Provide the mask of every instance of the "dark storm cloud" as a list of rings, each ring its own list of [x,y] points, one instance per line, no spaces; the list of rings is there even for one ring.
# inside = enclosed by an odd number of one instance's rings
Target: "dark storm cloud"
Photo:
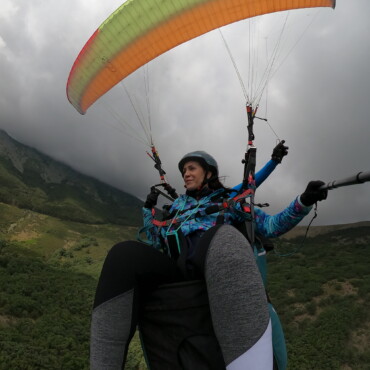
[[[121,4],[119,0],[104,2],[82,0],[73,2],[41,1],[30,2],[2,0],[0,7],[0,106],[1,112],[0,127],[22,142],[38,149],[84,173],[91,175],[142,198],[146,196],[149,186],[157,182],[157,175],[145,152],[148,148],[131,137],[116,121],[112,109],[121,108],[119,113],[127,122],[139,125],[122,87],[91,107],[85,116],[79,115],[66,99],[65,87],[69,71],[80,49],[102,21]],[[281,66],[269,85],[268,104],[269,122],[281,138],[285,139],[290,147],[290,154],[259,190],[257,199],[271,203],[269,213],[277,212],[303,190],[310,179],[321,179],[327,181],[349,176],[359,171],[369,169],[368,161],[370,157],[368,108],[370,92],[370,25],[367,19],[370,9],[368,0],[338,1],[336,10],[324,9],[319,11],[312,24]],[[153,135],[171,182],[181,191],[182,183],[177,170],[177,161],[186,152],[202,148],[212,153],[219,161],[221,174],[226,176],[226,185],[233,185],[241,181],[241,162],[246,144],[244,98],[234,70],[217,31],[170,51],[149,64],[151,117]],[[370,184],[330,191],[328,200],[320,204],[318,224],[331,224],[370,220]],[[262,166],[270,157],[277,138],[264,122],[258,121],[256,125],[256,144],[258,148],[258,167]],[[242,73],[246,63],[245,34],[239,31],[237,24],[223,30],[228,38]],[[143,79],[140,72],[127,79],[127,86],[144,111],[146,98],[143,86]],[[239,60],[239,53],[245,55]],[[300,19],[307,16],[303,12]]]

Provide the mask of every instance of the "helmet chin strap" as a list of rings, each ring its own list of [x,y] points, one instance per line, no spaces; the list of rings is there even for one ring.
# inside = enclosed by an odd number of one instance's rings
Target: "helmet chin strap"
[[[206,172],[202,183],[200,187],[199,186],[198,190],[202,190],[209,182],[217,178],[217,176],[216,176],[212,173],[213,172],[206,169],[205,170]],[[207,177],[210,172],[211,176]]]

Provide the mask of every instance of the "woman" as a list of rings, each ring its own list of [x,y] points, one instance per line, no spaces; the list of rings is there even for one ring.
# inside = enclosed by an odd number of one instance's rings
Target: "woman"
[[[128,346],[138,323],[139,308],[142,298],[162,284],[178,282],[191,279],[205,279],[214,330],[221,349],[227,370],[250,369],[273,369],[272,333],[270,315],[262,279],[256,264],[253,250],[245,237],[235,226],[243,225],[249,216],[241,210],[239,202],[229,202],[230,206],[216,212],[220,203],[224,204],[230,193],[219,181],[217,164],[213,157],[202,151],[186,154],[178,164],[185,183],[186,193],[175,200],[169,212],[169,219],[162,222],[153,221],[153,208],[156,202],[156,194],[150,193],[144,205],[144,225],[155,249],[138,242],[130,241],[117,244],[110,250],[105,261],[97,288],[92,318],[91,339],[91,369],[123,369]],[[310,211],[315,202],[326,198],[326,192],[320,191],[321,181],[309,182],[304,193],[298,197],[284,210],[277,215],[271,216],[259,209],[255,209],[255,233],[268,237],[276,237],[291,229]],[[180,255],[177,261],[169,256],[175,249],[174,244]],[[255,178],[261,180],[265,179],[257,173]]]

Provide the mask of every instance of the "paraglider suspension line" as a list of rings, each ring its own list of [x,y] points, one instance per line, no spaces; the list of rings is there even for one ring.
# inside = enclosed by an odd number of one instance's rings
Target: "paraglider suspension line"
[[[308,232],[315,218],[317,218],[318,214],[317,213],[317,203],[315,203],[314,208],[314,215],[310,221],[306,229],[305,234],[303,237],[303,238],[299,245],[291,252],[283,254],[284,253],[280,253],[275,250],[274,251],[275,254],[279,257],[287,257],[291,256],[295,254],[301,249],[302,249],[305,243],[307,238]]]

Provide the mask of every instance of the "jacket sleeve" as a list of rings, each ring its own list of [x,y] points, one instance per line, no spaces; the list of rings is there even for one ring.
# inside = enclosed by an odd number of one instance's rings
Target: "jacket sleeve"
[[[151,225],[152,219],[153,221],[153,216],[151,210],[147,208],[143,207],[142,209],[143,219],[143,226],[145,227]]]
[[[161,244],[159,236],[155,227],[152,223],[153,217],[151,210],[147,208],[143,207],[142,209],[143,219],[143,228],[141,229],[143,233],[145,232],[147,239],[148,240],[144,242],[148,242],[156,248],[160,248]]]
[[[144,207],[142,208],[143,220],[143,228],[141,229],[143,233],[145,232],[147,238],[147,242],[153,246],[158,249],[163,249],[164,245],[163,244],[163,238],[165,238],[165,231],[166,227],[159,228],[152,223],[154,217],[152,213],[152,210]],[[181,196],[175,200],[169,212],[171,213],[179,209],[184,201],[184,196]]]
[[[256,187],[259,187],[266,179],[275,169],[278,164],[278,162],[274,160],[270,159],[265,165],[265,166],[256,173],[255,176]]]
[[[293,228],[309,213],[313,206],[308,207],[303,205],[300,201],[298,196],[288,207],[281,212],[275,215],[269,215],[264,212],[258,208],[255,209],[255,223],[257,232],[261,234],[266,237],[277,237],[287,232]]]

